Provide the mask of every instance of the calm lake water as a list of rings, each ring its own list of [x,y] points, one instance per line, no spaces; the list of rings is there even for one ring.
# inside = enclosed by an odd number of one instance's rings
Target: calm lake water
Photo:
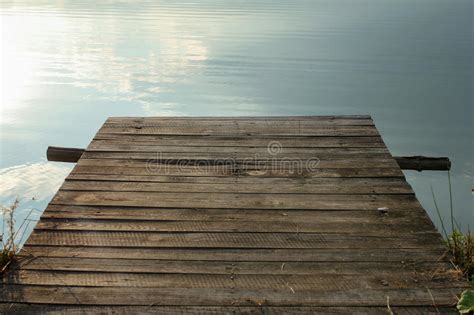
[[[46,163],[45,152],[48,145],[85,147],[108,116],[213,115],[303,115],[371,114],[393,155],[449,156],[453,161],[452,178],[456,219],[465,229],[469,224],[474,230],[473,199],[471,192],[473,185],[473,2],[469,0],[342,0],[166,1],[26,1],[1,2],[2,54],[2,93],[0,127],[0,203],[8,204],[18,195],[22,200],[21,217],[32,207],[36,208],[35,217],[39,216],[71,168],[70,164]],[[449,217],[448,178],[446,172],[406,172],[407,177],[435,224],[439,226],[430,189],[434,188],[444,217]]]

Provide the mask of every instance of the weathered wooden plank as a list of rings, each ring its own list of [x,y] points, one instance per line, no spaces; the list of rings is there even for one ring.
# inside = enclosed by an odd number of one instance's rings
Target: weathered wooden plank
[[[158,123],[165,124],[169,123],[192,124],[202,124],[217,125],[221,124],[236,125],[244,125],[263,124],[267,125],[278,124],[285,124],[291,126],[298,126],[298,124],[319,124],[323,125],[332,124],[350,125],[354,124],[359,125],[373,125],[373,121],[370,116],[296,116],[290,117],[280,116],[269,116],[265,117],[261,116],[262,117],[137,117],[133,118],[115,117],[111,117],[106,120],[105,124],[135,124]]]
[[[230,288],[240,290],[266,289],[287,290],[293,294],[302,290],[317,292],[363,289],[379,290],[384,289],[425,289],[428,285],[430,289],[437,288],[444,288],[446,284],[442,281],[432,281],[430,275],[401,273],[395,272],[391,274],[378,275],[368,274],[363,276],[359,275],[309,274],[302,275],[290,274],[256,274],[250,275],[229,273],[224,275],[220,274],[162,274],[150,273],[146,274],[125,272],[98,272],[88,271],[84,272],[32,270],[20,270],[16,269],[7,275],[4,279],[4,284],[14,284],[46,286],[123,287],[150,288],[180,288],[225,289]],[[443,280],[449,280],[451,287],[464,287],[465,285],[460,281],[460,277],[455,278],[448,272]]]
[[[454,276],[453,272],[446,272],[447,270],[451,271],[451,265],[446,262],[421,262],[414,264],[387,261],[379,262],[305,262],[298,261],[282,262],[271,262],[213,261],[194,261],[172,260],[140,259],[115,259],[93,258],[49,257],[26,257],[11,267],[15,270],[24,270],[100,272],[119,272],[123,273],[160,274],[208,274],[231,275],[329,275],[337,276],[344,275],[363,276],[367,274],[375,276],[398,275],[416,277],[423,277],[438,280],[450,275]]]
[[[343,223],[303,223],[256,221],[241,221],[237,222],[215,221],[169,221],[165,222],[161,221],[153,221],[147,220],[143,221],[135,220],[86,220],[56,219],[44,217],[36,226],[36,230],[60,230],[83,231],[122,231],[131,232],[135,231],[148,232],[230,232],[248,233],[250,232],[263,233],[330,233],[347,234],[351,235],[355,234],[367,236],[397,236],[401,233],[409,233],[412,235],[429,232],[433,232],[431,224],[427,220],[416,223],[399,224],[396,228],[387,224],[386,222],[379,222],[362,224],[355,226],[351,223],[341,222]]]
[[[23,248],[23,255],[38,257],[67,257],[88,258],[133,259],[167,260],[175,260],[188,261],[192,260],[207,261],[224,261],[237,262],[242,261],[293,262],[393,262],[412,264],[417,264],[421,262],[438,262],[442,260],[446,252],[445,248],[402,248],[395,250],[372,248],[367,249],[361,248],[354,249],[348,248],[343,250],[339,249],[301,249],[296,248],[288,249],[230,249],[226,248],[220,249],[198,248],[144,248],[122,247],[118,250],[113,247],[97,247],[69,246],[65,244],[61,246],[51,246],[31,245],[27,243]]]
[[[256,133],[261,133],[265,135],[275,135],[282,134],[288,136],[297,136],[301,134],[307,134],[311,135],[313,131],[325,131],[329,130],[338,131],[345,131],[350,134],[343,136],[351,136],[351,132],[355,130],[365,132],[361,135],[375,136],[379,135],[372,121],[366,120],[343,120],[338,122],[324,121],[271,121],[253,122],[249,121],[221,122],[157,122],[145,122],[137,123],[133,122],[119,123],[104,123],[99,131],[101,133],[114,133],[114,130],[151,130],[153,135],[157,131],[159,135],[161,132],[170,133],[174,135],[180,134],[189,135],[200,135],[208,132],[220,135],[247,135],[247,132]],[[367,130],[371,130],[366,134]]]
[[[332,181],[334,182],[325,181],[323,185],[304,183],[298,183],[284,182],[279,186],[262,185],[262,183],[243,184],[237,183],[201,183],[198,185],[195,183],[163,183],[141,182],[125,182],[66,180],[60,190],[104,191],[165,192],[172,192],[179,191],[183,192],[222,193],[259,193],[282,194],[304,193],[313,194],[408,194],[413,193],[410,186],[403,182],[398,185],[391,183],[385,186],[383,181],[376,182],[366,181],[351,182],[349,181]]]
[[[72,205],[123,206],[176,208],[197,208],[262,209],[347,209],[374,210],[383,207],[398,209],[416,208],[420,205],[413,194],[387,195],[374,194],[370,195],[333,195],[327,194],[323,195],[303,194],[243,194],[221,193],[194,193],[178,192],[174,193],[156,192],[136,192],[130,193],[103,191],[66,191],[60,190],[52,200],[51,204]]]
[[[72,172],[75,174],[94,174],[115,175],[119,174],[124,175],[146,175],[151,177],[162,176],[187,176],[210,177],[226,176],[226,177],[249,176],[261,178],[262,177],[283,177],[287,178],[291,177],[334,178],[342,178],[391,177],[398,177],[403,178],[404,176],[399,168],[363,168],[359,169],[353,168],[317,168],[318,163],[316,159],[314,166],[307,168],[255,170],[243,170],[238,167],[208,167],[171,165],[159,166],[152,163],[147,167],[133,167],[86,165],[76,165]]]
[[[351,130],[376,129],[372,121],[368,120],[342,120],[337,122],[327,121],[264,121],[259,122],[245,121],[223,122],[194,122],[155,122],[149,121],[138,123],[134,122],[114,123],[104,123],[102,127],[108,130],[129,128],[133,129],[154,128],[158,128],[158,130],[178,130],[184,133],[199,131],[203,130],[205,132],[209,130],[217,131],[230,130],[238,133],[242,131],[256,131],[271,132],[276,131],[280,132],[286,129],[284,133],[292,135],[294,130],[296,134],[303,132],[314,130],[334,129]]]
[[[381,137],[377,136],[351,137],[279,137],[274,137],[222,136],[208,136],[204,137],[196,136],[185,136],[181,135],[177,136],[139,135],[117,134],[103,134],[99,133],[93,139],[98,142],[106,142],[109,144],[128,144],[132,143],[136,145],[184,146],[225,147],[262,147],[266,148],[271,144],[277,142],[284,148],[380,148],[384,148],[385,146]]]
[[[124,160],[166,161],[170,163],[177,161],[183,162],[188,161],[204,161],[211,165],[234,164],[239,164],[252,165],[257,164],[264,165],[272,163],[288,163],[294,161],[323,160],[334,160],[338,161],[345,160],[355,161],[354,164],[359,160],[365,160],[369,159],[380,160],[392,159],[389,153],[362,153],[358,152],[324,153],[319,154],[307,153],[300,153],[284,152],[277,155],[264,151],[254,153],[250,152],[172,152],[151,151],[147,152],[135,151],[122,151],[119,149],[110,149],[112,150],[94,151],[85,151],[83,154],[84,159],[105,159]],[[142,150],[147,150],[145,146]]]
[[[118,119],[108,119],[103,125],[103,127],[111,128],[138,127],[147,127],[174,128],[179,127],[183,130],[187,130],[195,128],[207,128],[217,130],[227,127],[239,130],[253,130],[257,128],[275,129],[276,128],[280,129],[285,128],[295,130],[313,128],[327,128],[362,127],[375,128],[374,123],[372,119],[348,118],[318,119],[256,119],[189,119],[171,119],[152,118],[128,120]]]
[[[103,126],[98,132],[102,134],[108,133],[113,134],[142,134],[165,135],[198,135],[202,136],[213,135],[229,135],[252,136],[256,134],[263,136],[298,136],[302,137],[315,136],[379,136],[378,130],[369,126],[332,126],[304,127],[293,130],[283,127],[256,126],[252,128],[244,129],[237,127],[224,126],[218,127],[200,126],[186,128],[180,125],[174,125],[161,127],[157,126],[149,127],[146,126],[142,127],[111,127]]]
[[[138,122],[143,121],[168,121],[170,120],[179,122],[180,121],[242,121],[255,121],[280,120],[284,121],[293,120],[309,120],[322,121],[340,119],[372,119],[370,115],[303,115],[285,116],[277,115],[267,116],[263,115],[257,116],[186,116],[163,116],[141,117],[129,117],[125,116],[115,117],[108,117],[106,122],[112,122],[116,121],[119,122],[123,121],[125,122],[134,121]]]
[[[306,248],[320,249],[325,248],[341,249],[350,248],[384,248],[388,249],[407,248],[425,248],[429,247],[444,248],[439,235],[435,232],[423,234],[419,234],[415,237],[408,235],[401,235],[396,237],[384,236],[373,237],[369,236],[321,233],[279,233],[275,234],[261,233],[201,233],[135,232],[82,231],[34,230],[28,241],[28,245],[64,246],[62,245],[79,246],[133,247],[165,248],[170,247],[183,248],[187,247],[200,248],[273,248],[277,249]]]
[[[218,315],[253,314],[265,314],[290,315],[295,314],[302,315],[325,314],[341,315],[352,314],[360,315],[364,314],[385,314],[387,311],[387,307],[359,307],[355,306],[347,307],[323,307],[297,306],[293,307],[281,306],[249,306],[245,307],[239,306],[158,306],[154,305],[144,306],[115,306],[61,305],[63,306],[43,304],[38,305],[16,303],[14,304],[0,304],[0,311],[2,310],[7,314],[45,314],[49,315],[64,314],[154,314],[181,315],[181,314]],[[418,315],[435,314],[458,314],[454,307],[415,306],[407,307],[400,307],[391,305],[391,310],[396,314]]]
[[[114,166],[119,167],[142,168],[149,169],[182,166],[193,166],[203,169],[210,168],[218,170],[223,169],[233,169],[238,168],[241,170],[256,170],[285,171],[298,173],[309,172],[318,168],[352,168],[356,169],[363,168],[398,168],[398,165],[394,159],[378,159],[374,158],[370,159],[328,159],[312,158],[305,160],[298,159],[266,160],[255,160],[251,159],[237,162],[234,158],[230,157],[222,159],[210,159],[204,156],[198,156],[194,157],[190,156],[181,158],[175,155],[169,158],[160,155],[155,159],[146,161],[127,159],[115,159],[109,158],[105,159],[99,158],[81,158],[77,165],[102,166],[107,167]]]
[[[285,210],[249,209],[215,209],[193,208],[186,209],[160,208],[120,207],[96,206],[74,206],[50,204],[43,214],[42,218],[49,219],[55,218],[60,219],[104,220],[108,219],[117,220],[168,221],[203,221],[234,222],[269,222],[293,224],[305,223],[320,224],[347,224],[355,226],[378,223],[384,224],[389,228],[395,229],[400,224],[431,222],[422,208],[396,209],[387,209],[387,212],[375,209],[371,210],[323,210],[319,211],[292,209]],[[425,226],[420,224],[420,228]]]
[[[397,236],[401,233],[414,237],[418,234],[423,233],[433,233],[430,223],[426,220],[415,224],[414,223],[402,224],[396,229],[384,222],[363,224],[354,227],[352,223],[303,223],[256,221],[224,222],[218,221],[185,221],[171,222],[126,220],[121,219],[117,220],[88,220],[54,219],[50,217],[46,217],[41,220],[36,227],[37,230],[57,230],[80,231],[121,231],[130,232],[134,231],[147,232],[209,232],[224,233],[229,232],[250,233],[334,233],[352,235],[377,236]]]
[[[181,145],[162,145],[157,141],[153,145],[147,144],[114,142],[105,140],[93,140],[87,148],[87,151],[137,152],[166,153],[211,153],[222,154],[226,153],[239,154],[251,157],[257,157],[254,155],[259,153],[258,157],[264,158],[270,156],[274,158],[281,157],[300,157],[301,160],[306,156],[314,156],[322,158],[339,158],[364,157],[368,158],[373,157],[383,157],[387,158],[391,157],[388,150],[383,147],[356,148],[350,147],[339,148],[301,147],[285,147],[278,141],[274,142],[270,142],[265,146],[197,146],[189,145],[185,146]]]
[[[221,176],[215,177],[205,176],[177,176],[159,175],[153,176],[137,175],[115,174],[84,174],[71,172],[66,179],[68,181],[78,180],[97,181],[120,182],[139,182],[162,183],[188,183],[207,184],[211,183],[218,184],[244,184],[248,185],[259,184],[262,186],[268,186],[273,187],[283,185],[310,185],[321,186],[338,184],[342,186],[348,185],[359,186],[364,186],[371,185],[377,187],[386,186],[409,185],[404,179],[404,177],[371,177],[367,178],[355,177],[287,177],[266,177],[244,176],[231,176],[227,177]]]
[[[294,294],[289,290],[262,289],[256,290],[244,290],[225,288],[214,289],[160,288],[110,287],[105,290],[99,287],[71,287],[11,285],[0,293],[0,301],[5,302],[46,303],[101,305],[189,305],[232,305],[253,306],[258,305],[291,306],[324,306],[337,304],[341,306],[357,305],[362,306],[386,306],[389,295],[392,305],[408,306],[431,305],[433,300],[440,306],[450,306],[457,301],[455,297],[459,290],[458,288],[447,287],[442,289],[379,289],[375,290],[369,289],[358,289],[330,291],[322,291],[317,294],[312,290],[301,290]]]
[[[109,127],[120,126],[143,126],[150,125],[167,126],[175,126],[178,122],[180,126],[209,126],[214,127],[227,126],[245,128],[251,128],[256,126],[275,127],[286,127],[290,128],[328,126],[374,126],[373,120],[369,119],[321,119],[317,120],[313,119],[283,120],[265,119],[267,120],[246,120],[242,119],[238,120],[220,120],[216,119],[202,120],[168,120],[149,118],[151,119],[144,119],[141,121],[132,121],[128,120],[124,121],[108,120],[102,125]]]
[[[343,119],[341,120],[321,120],[317,121],[313,120],[289,120],[285,121],[281,120],[251,121],[214,121],[210,120],[206,121],[179,121],[179,124],[175,121],[156,121],[128,122],[105,122],[102,127],[109,128],[144,128],[148,127],[152,128],[156,127],[161,128],[175,128],[178,126],[184,131],[198,129],[198,130],[207,129],[219,130],[224,128],[228,128],[238,130],[271,129],[276,129],[280,130],[284,128],[288,129],[299,130],[322,128],[358,127],[375,128],[372,120],[352,119]]]
[[[412,235],[434,231],[434,227],[425,213],[413,213],[413,211],[400,211],[409,215],[392,214],[388,215],[377,213],[360,215],[359,211],[313,211],[313,213],[306,213],[302,211],[277,211],[266,213],[242,210],[220,210],[214,211],[207,209],[128,209],[110,210],[98,208],[67,207],[75,211],[59,210],[48,210],[43,214],[41,222],[37,224],[37,229],[77,230],[134,231],[203,232],[247,232],[270,233],[331,233],[350,234],[359,233],[366,236],[395,236],[401,233],[408,233]]]

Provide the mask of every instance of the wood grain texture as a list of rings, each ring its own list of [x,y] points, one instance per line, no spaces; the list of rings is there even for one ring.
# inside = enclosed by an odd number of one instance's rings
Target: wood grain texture
[[[103,134],[99,133],[94,138],[93,143],[100,143],[114,145],[128,145],[132,144],[146,146],[190,146],[194,147],[198,146],[205,147],[229,147],[233,148],[246,147],[261,147],[265,148],[274,141],[278,141],[284,148],[386,148],[381,138],[377,136],[347,137],[284,137],[280,136],[264,137],[232,136],[208,136],[204,137],[186,136],[135,135],[117,134]]]
[[[29,238],[29,245],[38,245],[59,246],[67,244],[73,246],[94,246],[117,247],[185,248],[189,247],[196,248],[274,248],[278,249],[307,248],[321,249],[328,248],[342,249],[349,248],[383,248],[387,249],[406,248],[442,248],[441,240],[435,232],[420,234],[415,238],[409,235],[403,235],[395,237],[368,236],[340,234],[306,233],[200,233],[140,232],[82,231],[58,230],[53,231],[47,230],[36,230]]]
[[[89,165],[76,165],[73,170],[74,174],[93,175],[102,175],[113,176],[119,174],[125,176],[143,176],[154,177],[158,176],[215,177],[253,177],[260,178],[264,177],[289,178],[373,178],[371,177],[382,178],[399,177],[403,178],[403,174],[399,168],[322,168],[318,167],[314,168],[298,167],[294,169],[283,168],[243,169],[238,166],[229,165],[221,166],[212,166],[166,165],[164,166],[151,163],[148,165],[145,164],[141,167],[113,166]],[[316,166],[318,162],[316,159]]]
[[[348,195],[330,194],[315,195],[311,194],[248,194],[226,193],[194,193],[178,192],[174,193],[160,192],[121,192],[99,191],[66,191],[60,190],[52,200],[51,204],[72,205],[123,206],[157,207],[170,208],[217,208],[240,209],[336,209],[344,210],[346,209],[375,210],[382,207],[394,208],[415,208],[419,206],[414,195],[410,194],[395,195],[391,194],[384,195],[378,194],[364,195],[352,194]]]
[[[136,313],[151,314],[378,314],[387,312],[387,298],[394,313],[418,314],[433,313],[450,314],[456,299],[465,286],[444,256],[445,250],[442,240],[380,136],[370,116],[247,117],[159,117],[141,118],[115,117],[107,119],[44,212],[40,221],[20,253],[19,259],[4,276],[0,298],[0,312],[18,314]]]
[[[144,306],[154,305],[171,306],[175,305],[192,306],[226,305],[245,306],[267,305],[276,306],[325,306],[337,304],[341,306],[386,306],[388,295],[392,304],[398,306],[409,306],[432,305],[434,299],[439,306],[448,306],[453,304],[460,288],[452,287],[425,289],[414,288],[410,289],[363,289],[313,290],[299,290],[297,294],[292,292],[289,288],[279,290],[275,289],[267,289],[199,288],[152,288],[130,287],[105,287],[63,286],[47,286],[15,285],[11,284],[0,293],[0,302],[18,302],[40,304],[55,304],[61,300],[62,304],[111,305],[121,305]]]
[[[113,191],[136,192],[176,192],[174,191],[209,193],[240,193],[257,194],[261,193],[274,194],[301,194],[305,193],[310,194],[408,194],[413,193],[410,186],[401,180],[397,181],[355,180],[342,180],[338,179],[296,183],[288,181],[276,180],[267,182],[274,185],[264,185],[259,181],[242,184],[236,181],[232,181],[227,183],[219,183],[215,178],[207,182],[203,180],[194,182],[163,182],[159,183],[147,182],[126,182],[106,181],[68,180],[62,185],[61,190],[82,191]]]
[[[316,294],[323,291],[375,289],[424,289],[428,284],[432,290],[445,287],[444,281],[432,281],[429,275],[401,273],[394,271],[390,274],[369,275],[319,274],[315,273],[302,275],[294,274],[253,274],[249,275],[232,273],[224,274],[208,274],[204,273],[194,274],[185,273],[181,274],[139,273],[123,272],[83,271],[20,270],[11,270],[9,283],[19,285],[64,286],[102,287],[149,288],[198,288],[207,289],[211,288],[222,289],[230,288],[243,290],[248,289],[262,289],[287,290],[291,293],[303,290],[312,291]],[[453,282],[453,286],[463,287],[463,282]]]
[[[422,278],[426,280],[433,278],[439,279],[447,275],[443,272],[451,268],[450,264],[445,262],[420,262],[416,264],[386,261],[382,262],[334,262],[296,261],[277,262],[273,261],[217,261],[138,259],[132,259],[61,257],[26,257],[11,267],[16,270],[70,271],[85,272],[89,271],[110,273],[117,272],[123,273],[164,274],[199,274],[240,275],[331,275],[345,275],[362,276],[368,272],[374,276],[382,276],[401,275],[415,279]]]
[[[33,257],[53,257],[66,258],[70,257],[85,258],[103,258],[120,259],[129,258],[157,260],[208,261],[227,261],[231,262],[244,261],[270,261],[284,263],[289,261],[300,262],[304,261],[313,262],[393,262],[413,264],[418,264],[422,262],[437,262],[442,261],[445,253],[445,248],[441,247],[411,248],[400,248],[396,250],[378,249],[380,248],[356,249],[348,248],[343,250],[339,249],[323,248],[318,250],[293,248],[289,249],[269,249],[255,248],[239,249],[217,248],[213,249],[205,248],[160,248],[126,247],[119,248],[95,246],[70,246],[66,244],[61,246],[39,245],[26,244],[24,248],[24,258],[29,259],[33,254]]]
[[[210,232],[227,233],[231,232],[250,233],[336,233],[352,235],[356,234],[367,236],[397,236],[402,232],[406,234],[425,234],[426,232],[419,232],[420,224],[400,223],[393,223],[399,225],[397,229],[393,229],[387,221],[376,223],[361,224],[356,226],[352,223],[339,222],[314,223],[302,222],[294,223],[290,222],[256,221],[169,221],[159,221],[128,219],[91,220],[79,219],[63,219],[47,217],[43,217],[36,227],[37,230],[105,231],[118,231],[130,232],[134,231],[149,232]],[[423,222],[427,228],[427,222]]]
[[[297,306],[293,307],[283,306],[276,307],[263,305],[259,306],[161,306],[154,305],[144,306],[120,306],[62,305],[62,306],[38,304],[34,305],[18,303],[14,304],[6,303],[0,303],[0,310],[7,314],[45,314],[49,315],[66,314],[128,314],[132,313],[145,314],[179,315],[184,314],[215,315],[256,314],[276,314],[280,315],[293,314],[305,315],[322,314],[329,314],[340,315],[353,314],[360,315],[385,314],[388,307],[359,307],[355,306],[347,307],[325,307]],[[453,307],[416,306],[406,307],[392,306],[391,308],[395,314],[420,315],[433,314],[457,314]]]

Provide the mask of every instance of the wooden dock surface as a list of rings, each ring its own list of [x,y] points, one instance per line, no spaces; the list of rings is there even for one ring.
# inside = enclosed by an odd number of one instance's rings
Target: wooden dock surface
[[[199,117],[108,118],[45,211],[23,250],[21,259],[3,279],[0,305],[5,313],[92,313],[227,314],[242,313],[251,314],[404,313],[417,314],[454,312],[453,305],[464,287],[443,256],[445,250],[442,240],[383,141],[369,116],[319,116],[315,117]]]

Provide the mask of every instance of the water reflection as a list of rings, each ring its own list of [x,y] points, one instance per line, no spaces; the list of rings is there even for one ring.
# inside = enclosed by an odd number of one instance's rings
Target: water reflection
[[[451,157],[454,163],[452,175],[455,191],[455,204],[459,221],[474,226],[473,208],[471,192],[473,171],[472,58],[472,4],[470,0],[425,0],[403,1],[382,0],[356,1],[337,0],[255,1],[163,1],[55,1],[1,1],[2,50],[2,100],[0,112],[0,166],[4,179],[0,184],[3,191],[13,183],[19,184],[18,194],[28,196],[38,187],[24,185],[36,172],[50,192],[40,193],[47,201],[67,172],[45,172],[43,161],[47,145],[85,147],[108,116],[195,115],[285,115],[372,114],[393,155],[419,154]],[[434,210],[429,188],[432,184],[440,196],[441,207],[448,213],[446,174],[408,172],[408,178],[423,204],[432,215]]]
[[[37,85],[69,85],[81,88],[90,88],[101,94],[109,101],[137,101],[147,108],[157,97],[159,93],[165,93],[170,91],[169,85],[189,82],[188,78],[191,73],[200,71],[207,59],[208,49],[202,41],[183,34],[179,37],[155,37],[147,36],[140,42],[136,42],[137,47],[131,47],[118,34],[120,29],[127,28],[127,23],[121,23],[116,16],[100,26],[100,33],[97,33],[95,22],[77,24],[75,20],[65,16],[58,16],[53,13],[38,16],[15,14],[1,16],[5,36],[2,41],[9,44],[2,48],[4,61],[2,75],[2,123],[15,122],[14,118],[22,104],[22,100],[41,97],[41,91]],[[179,33],[179,27],[174,18],[169,16],[154,23],[149,23],[148,27],[155,28],[166,34]],[[45,39],[45,34],[53,35],[61,30],[67,35],[70,31],[75,36],[61,36]],[[129,21],[129,28],[135,28]],[[106,33],[110,36],[99,36]]]
[[[22,225],[24,219],[38,220],[42,211],[62,184],[63,180],[71,170],[71,166],[63,163],[54,163],[40,162],[28,165],[22,165],[6,168],[0,170],[0,206],[9,208],[17,199],[19,202],[19,206],[15,211],[15,225],[17,230],[22,227],[16,237],[17,240],[22,239],[22,233],[29,235],[35,224],[26,224]],[[6,228],[2,223],[4,218],[0,218],[1,236]]]

